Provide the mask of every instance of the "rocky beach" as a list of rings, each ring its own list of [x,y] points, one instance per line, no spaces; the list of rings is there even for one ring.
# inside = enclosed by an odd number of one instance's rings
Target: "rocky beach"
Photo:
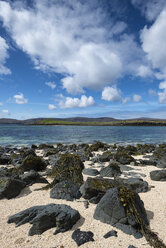
[[[58,144],[54,146],[46,144],[34,145],[30,147],[14,147],[10,146],[0,147],[0,207],[1,211],[0,222],[0,247],[9,248],[42,248],[46,247],[51,248],[74,248],[79,246],[84,247],[104,248],[111,247],[136,248],[143,247],[147,248],[151,247],[155,247],[159,248],[166,247],[166,239],[165,235],[166,201],[165,191],[166,187],[166,144],[155,145],[151,144],[142,144],[122,146],[118,145],[111,145],[97,141],[95,144],[72,144],[70,145]]]

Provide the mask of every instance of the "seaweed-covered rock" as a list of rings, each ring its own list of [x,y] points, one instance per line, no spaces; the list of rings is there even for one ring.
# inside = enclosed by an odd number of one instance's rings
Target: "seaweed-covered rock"
[[[124,164],[130,164],[130,162],[134,161],[134,158],[130,155],[128,154],[124,151],[117,151],[114,155],[114,159],[118,161],[119,163]]]
[[[150,172],[150,176],[151,180],[158,181],[166,181],[166,170],[155,170]]]
[[[73,182],[79,186],[81,186],[83,182],[82,170],[84,169],[84,166],[78,155],[72,154],[62,154],[57,162],[53,167],[51,172],[50,175],[54,180],[53,184],[66,180],[69,180]]]
[[[95,176],[99,174],[98,170],[97,169],[87,168],[83,170],[82,173],[86,175],[93,176]]]
[[[8,223],[15,223],[17,227],[24,224],[28,223],[32,224],[32,226],[29,231],[29,236],[40,234],[51,228],[56,227],[56,230],[54,234],[56,234],[60,232],[64,232],[72,228],[73,225],[80,219],[80,215],[78,211],[74,209],[73,209],[69,206],[62,204],[51,204],[47,205],[35,206],[22,211],[8,218]]]
[[[45,162],[42,158],[41,158],[37,156],[29,155],[23,160],[22,165],[22,169],[25,171],[35,170],[36,171],[41,171],[45,170],[47,166]]]
[[[76,242],[78,246],[82,246],[81,245],[90,241],[94,241],[93,237],[94,235],[91,231],[85,232],[87,231],[80,231],[80,229],[75,230],[72,234],[72,239]]]
[[[79,199],[81,196],[81,194],[77,185],[74,183],[70,181],[66,180],[56,184],[51,190],[50,193],[50,197],[56,199],[64,199],[68,201],[73,201],[75,199]]]
[[[31,185],[37,183],[48,183],[48,181],[37,172],[32,170],[28,172],[23,174],[24,175],[20,175],[20,179],[24,182],[27,184],[25,185]]]
[[[100,172],[100,176],[105,177],[116,177],[121,175],[121,171],[119,166],[117,162],[115,161],[111,161],[107,167],[102,168]]]
[[[10,199],[15,197],[19,195],[21,191],[26,185],[24,182],[18,179],[10,178],[0,178],[0,199],[5,198]]]
[[[107,148],[107,145],[106,144],[99,141],[98,141],[94,144],[93,144],[89,147],[89,151],[93,152],[94,151],[99,151],[97,150],[102,149]]]
[[[98,160],[101,162],[108,162],[112,159],[114,154],[110,151],[107,151],[105,152],[101,155],[100,156]]]
[[[132,191],[130,191],[126,188],[120,188],[115,188],[109,189],[101,199],[99,203],[97,204],[94,215],[94,218],[101,221],[102,222],[109,224],[121,229],[128,234],[133,235],[137,238],[143,236],[139,233],[140,231],[140,224],[132,211],[136,211],[136,215],[147,225],[149,224],[148,221],[145,209],[144,210],[144,205],[140,198],[138,194]],[[133,207],[135,209],[130,209]]]

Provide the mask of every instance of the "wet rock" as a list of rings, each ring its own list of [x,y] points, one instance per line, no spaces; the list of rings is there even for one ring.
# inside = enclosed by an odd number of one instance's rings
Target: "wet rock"
[[[35,170],[36,171],[42,171],[46,169],[47,165],[43,159],[37,156],[29,155],[23,160],[22,165],[22,169],[25,171]]]
[[[64,232],[72,228],[73,225],[80,219],[80,215],[78,211],[74,209],[73,209],[69,206],[62,204],[48,204],[50,205],[35,206],[22,211],[8,218],[8,223],[15,223],[17,227],[24,224],[28,223],[32,224],[32,226],[29,231],[29,236],[41,234],[47,230],[51,228],[56,227],[56,230],[54,234],[56,234],[60,232]]]
[[[68,201],[73,201],[75,199],[79,199],[81,196],[81,194],[77,185],[74,183],[70,181],[66,180],[56,184],[51,190],[50,193],[50,197],[56,199],[64,199]]]
[[[22,190],[26,185],[24,182],[18,179],[10,178],[0,178],[0,199],[5,198],[10,199],[15,197],[19,195]]]
[[[156,171],[152,171],[151,170],[150,175],[151,180],[158,181],[166,181],[166,170],[154,170]]]
[[[56,164],[54,165],[50,174],[51,177],[54,178],[53,183],[54,185],[59,182],[66,180],[69,180],[80,186],[83,184],[83,180],[82,171],[84,168],[84,166],[78,155],[72,154],[62,154]]]
[[[83,170],[82,173],[86,175],[93,176],[95,176],[99,174],[98,170],[96,169],[87,168]]]
[[[119,236],[117,235],[117,231],[113,230],[110,231],[103,236],[105,239],[106,239],[113,236],[115,237]]]
[[[25,173],[22,175],[20,177],[21,180],[27,184],[25,185],[32,185],[36,183],[48,183],[48,181],[37,172],[32,170],[33,171],[30,171],[26,173]]]
[[[90,241],[94,241],[93,236],[95,235],[90,231],[86,232],[84,231],[80,231],[80,229],[75,230],[72,234],[72,239],[76,242],[78,246],[82,246],[81,245]]]
[[[109,165],[106,167],[102,169],[101,168],[100,175],[100,176],[105,177],[116,177],[121,175],[121,171],[119,166],[117,162],[115,161],[111,161]]]

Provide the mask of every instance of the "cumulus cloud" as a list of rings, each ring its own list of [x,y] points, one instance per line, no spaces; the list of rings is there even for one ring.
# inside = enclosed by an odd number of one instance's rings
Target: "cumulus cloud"
[[[154,76],[153,75],[153,72],[150,67],[144,65],[140,65],[138,68],[138,70],[137,75],[143,78],[150,77]]]
[[[125,104],[131,101],[131,98],[130,97],[126,97],[122,100],[123,104]]]
[[[0,74],[5,74],[3,75],[10,74],[11,72],[5,65],[7,59],[9,55],[8,56],[8,51],[9,47],[6,42],[5,39],[3,39],[0,35]]]
[[[165,7],[160,14],[154,23],[150,28],[147,28],[147,26],[145,26],[141,33],[142,47],[145,52],[147,55],[147,57],[152,64],[153,68],[155,69],[159,69],[162,74],[164,79],[166,76],[166,51],[165,47],[166,33],[166,7]]]
[[[49,104],[48,107],[49,110],[55,110],[56,108],[57,107],[53,104]]]
[[[133,97],[133,101],[136,102],[140,102],[142,98],[140,95],[136,94],[134,94]]]
[[[53,82],[46,82],[45,85],[46,85],[52,89],[55,89],[56,88],[56,84]]]
[[[21,6],[21,1],[17,4],[10,4],[4,1],[0,1],[0,18],[3,22],[3,26],[7,29],[17,46],[30,56],[36,68],[45,71],[53,71],[57,73],[61,73],[63,77],[61,81],[65,89],[72,94],[83,93],[86,88],[101,89],[105,86],[113,83],[124,74],[129,73],[136,75],[138,66],[142,63],[144,53],[135,41],[134,36],[124,33],[127,26],[124,22],[108,18],[102,8],[94,5],[96,1],[84,2],[76,0],[68,1],[53,1],[49,2],[45,0],[36,0],[33,9],[29,7]]]
[[[162,92],[158,92],[159,99],[159,103],[164,104],[166,104],[166,81],[164,81],[159,84],[159,89],[164,90]]]
[[[28,99],[24,98],[24,95],[21,93],[18,94],[13,96],[14,99],[17,104],[24,104],[28,103]]]
[[[79,98],[75,98],[67,97],[63,100],[62,99],[59,103],[59,106],[62,108],[82,108],[91,106],[95,104],[95,102],[92,96],[86,97],[88,96],[82,95],[80,99]]]
[[[121,91],[114,86],[112,87],[107,86],[109,87],[105,87],[102,92],[102,99],[108,101],[118,102],[121,101]]]

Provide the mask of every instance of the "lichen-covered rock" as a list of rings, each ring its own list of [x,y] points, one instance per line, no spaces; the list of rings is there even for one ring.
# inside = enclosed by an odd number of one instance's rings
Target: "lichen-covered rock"
[[[66,180],[56,184],[51,190],[50,193],[50,197],[54,199],[64,199],[68,201],[73,201],[75,199],[79,199],[81,196],[81,194],[77,185],[74,183],[70,181]]]
[[[107,167],[102,168],[100,172],[100,176],[105,177],[116,177],[121,175],[121,171],[119,166],[117,162],[115,161],[111,161]]]
[[[80,229],[75,230],[72,234],[72,238],[77,244],[77,246],[81,246],[81,245],[90,241],[94,241],[93,237],[94,235],[91,231],[85,232],[87,231],[80,231]]]
[[[166,181],[166,170],[165,169],[163,170],[155,170],[150,172],[150,176],[151,180],[158,181]]]
[[[15,197],[19,195],[21,191],[26,185],[24,182],[18,179],[12,178],[0,178],[0,199],[5,198],[10,199]]]
[[[36,183],[47,183],[49,182],[45,179],[47,178],[42,177],[38,172],[32,170],[28,172],[23,174],[24,175],[20,175],[20,179],[24,182],[27,184],[25,185],[32,185]]]
[[[95,210],[94,217],[96,219],[121,229],[128,234],[133,235],[137,238],[143,236],[139,234],[140,229],[140,225],[139,220],[143,220],[143,224],[144,222],[147,226],[148,225],[148,221],[145,209],[144,210],[144,205],[140,198],[138,194],[132,191],[129,191],[127,188],[123,187],[117,187],[108,190],[97,205]],[[138,220],[137,217],[134,216],[138,216]]]
[[[45,170],[47,166],[45,162],[42,158],[41,158],[37,156],[29,155],[23,160],[22,164],[22,168],[24,171],[28,171],[32,170],[37,171],[41,171]]]
[[[84,168],[84,166],[78,155],[72,154],[62,154],[57,162],[53,167],[52,172],[51,170],[50,176],[55,179],[54,180],[53,184],[66,180],[69,180],[80,186],[83,184],[83,180],[82,171]]]
[[[41,234],[47,230],[51,228],[56,227],[56,230],[54,234],[56,234],[60,232],[64,232],[72,228],[73,225],[80,219],[80,215],[78,211],[74,209],[73,209],[69,206],[62,204],[48,204],[50,205],[35,206],[22,211],[8,218],[8,223],[15,223],[17,227],[24,224],[28,223],[32,224],[32,226],[29,231],[29,236]]]

